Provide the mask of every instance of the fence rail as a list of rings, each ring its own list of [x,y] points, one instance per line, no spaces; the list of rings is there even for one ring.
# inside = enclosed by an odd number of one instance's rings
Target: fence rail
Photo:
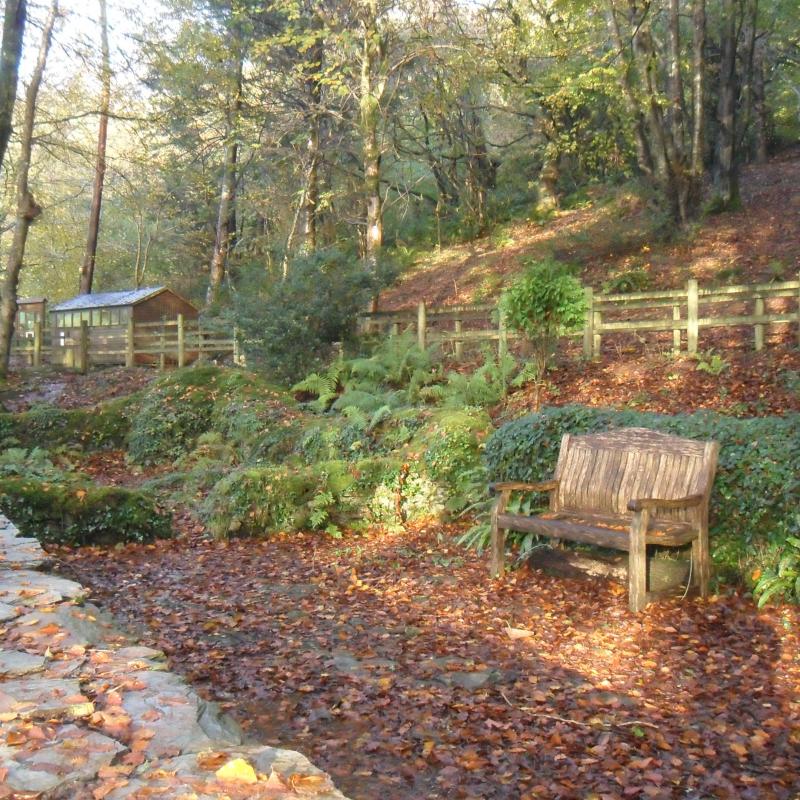
[[[683,289],[615,294],[595,294],[591,288],[584,288],[587,310],[582,330],[566,335],[582,338],[584,356],[597,358],[601,352],[603,335],[617,333],[672,332],[674,352],[681,352],[685,334],[685,350],[691,354],[698,352],[701,329],[724,327],[752,327],[754,349],[762,350],[765,342],[765,326],[773,324],[797,324],[797,344],[800,346],[800,279],[775,283],[701,288],[693,278]],[[396,335],[402,330],[416,330],[418,344],[423,349],[434,343],[453,343],[456,359],[461,357],[464,343],[495,341],[501,354],[509,341],[520,336],[507,328],[500,306],[487,304],[430,309],[422,302],[416,309],[363,313],[360,318],[361,331],[376,331]],[[477,329],[465,329],[465,323],[479,324]],[[656,316],[668,309],[670,315]]]
[[[17,339],[12,346],[12,355],[24,358],[32,367],[47,363],[71,367],[86,372],[92,364],[123,364],[129,367],[139,364],[153,364],[163,370],[172,365],[180,367],[192,362],[201,361],[207,358],[231,355],[236,363],[243,363],[235,328],[230,332],[205,326],[196,320],[186,320],[180,314],[176,319],[153,322],[136,322],[130,319],[125,327],[110,328],[98,327],[90,328],[85,320],[80,327],[57,335],[37,321],[31,338]]]

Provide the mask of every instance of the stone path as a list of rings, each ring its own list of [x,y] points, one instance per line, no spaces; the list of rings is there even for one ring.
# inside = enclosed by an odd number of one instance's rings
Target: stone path
[[[168,671],[162,652],[137,645],[114,628],[113,621],[94,606],[83,601],[85,590],[77,583],[37,571],[48,561],[37,540],[19,537],[16,528],[0,514],[0,800],[138,800],[146,798],[193,800],[286,800],[303,797],[321,800],[346,800],[322,771],[316,769],[301,753],[245,742],[238,726],[212,703],[204,701],[180,677]]]

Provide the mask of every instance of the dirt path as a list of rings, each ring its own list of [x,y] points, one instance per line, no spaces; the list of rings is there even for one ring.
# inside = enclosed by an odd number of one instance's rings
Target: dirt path
[[[220,700],[248,730],[274,744],[299,748],[326,770],[353,800],[549,798],[735,798],[743,800],[791,800],[800,788],[800,646],[798,609],[757,613],[749,602],[734,594],[705,603],[675,600],[652,606],[639,618],[628,614],[623,588],[609,583],[559,579],[524,570],[501,585],[487,581],[485,560],[450,546],[452,531],[433,527],[396,535],[352,538],[343,543],[308,535],[257,542],[214,543],[195,535],[164,544],[63,553],[66,570],[94,589],[94,597],[145,638],[145,643],[167,650],[172,664],[204,695]],[[508,626],[528,632],[511,638]]]

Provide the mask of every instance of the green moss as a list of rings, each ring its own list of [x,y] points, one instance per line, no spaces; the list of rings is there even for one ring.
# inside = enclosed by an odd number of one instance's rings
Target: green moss
[[[55,482],[13,477],[0,479],[0,510],[13,520],[24,535],[36,537],[40,541],[76,545],[113,544],[121,542],[144,542],[171,536],[171,525],[169,517],[157,508],[151,497],[142,492],[116,487],[97,487],[92,485],[72,482]]]
[[[0,413],[0,440],[5,446],[16,445],[29,448],[40,447],[51,449],[59,447],[76,447],[86,450],[110,449],[123,447],[129,430],[132,402],[130,398],[120,398],[89,409],[77,409],[65,410],[54,406],[40,405],[18,414]]]

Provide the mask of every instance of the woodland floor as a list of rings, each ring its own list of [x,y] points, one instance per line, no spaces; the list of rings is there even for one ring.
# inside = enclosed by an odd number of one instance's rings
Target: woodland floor
[[[439,525],[338,541],[311,535],[222,543],[209,541],[187,513],[177,516],[179,538],[154,545],[58,552],[65,572],[93,588],[95,598],[150,645],[166,650],[173,668],[188,677],[200,693],[219,700],[253,734],[265,742],[298,749],[333,776],[340,788],[355,800],[550,798],[719,798],[763,800],[796,798],[800,785],[800,616],[796,608],[756,611],[749,600],[733,593],[703,602],[691,599],[663,601],[635,617],[627,611],[624,588],[609,581],[556,578],[526,567],[501,583],[488,580],[485,559],[452,546],[452,531]]]
[[[431,307],[477,302],[496,296],[508,278],[520,269],[523,259],[550,255],[582,266],[582,281],[598,290],[610,276],[638,268],[648,275],[651,289],[681,288],[690,277],[706,285],[714,281],[727,284],[792,279],[800,269],[800,147],[774,157],[768,164],[745,167],[741,177],[743,207],[739,212],[711,215],[677,238],[659,240],[652,209],[634,194],[621,189],[615,197],[592,191],[582,207],[561,211],[545,223],[523,221],[513,222],[483,238],[463,244],[446,247],[414,265],[397,284],[381,294],[380,309],[410,308],[423,300]]]

